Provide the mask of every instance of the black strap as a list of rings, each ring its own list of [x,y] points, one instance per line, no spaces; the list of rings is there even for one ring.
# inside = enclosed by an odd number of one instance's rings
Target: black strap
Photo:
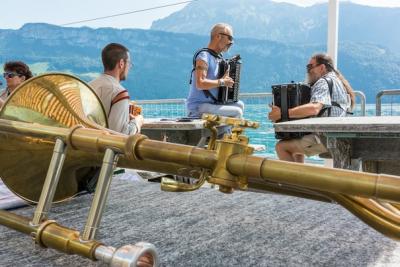
[[[331,106],[322,109],[317,116],[321,116],[327,109],[328,111],[328,117],[332,116],[331,115],[331,110],[332,106],[334,106],[339,108],[343,110],[344,110],[337,102],[332,100],[333,88],[333,82],[331,78],[327,77],[323,77],[323,78],[327,83],[328,85],[331,102]],[[350,114],[353,115],[353,113],[345,110],[346,114]]]
[[[192,67],[193,65],[191,72],[189,85],[190,84],[192,83],[192,75],[195,70],[196,64],[196,59],[198,55],[202,52],[207,52],[213,56],[218,59],[223,59],[222,55],[209,48],[202,48],[198,50],[197,50],[194,55],[192,61]]]
[[[325,82],[326,81],[328,85],[329,91],[331,102],[332,105],[336,104],[337,105],[340,107],[340,105],[332,100],[333,83],[332,79],[328,77],[324,77]],[[332,116],[331,115],[331,107],[326,108],[328,109],[328,117]]]
[[[283,85],[280,92],[281,94],[280,100],[281,114],[281,121],[287,121],[289,120],[288,109],[288,100],[287,102],[288,96],[288,87],[287,85]]]
[[[197,50],[194,55],[192,61],[193,67],[190,75],[190,79],[189,84],[193,83],[192,82],[193,72],[195,71],[196,63],[196,59],[198,55],[202,52],[207,52],[216,58],[220,60],[224,60],[223,59],[222,55],[209,48],[202,48],[198,50]],[[218,102],[217,98],[213,95],[211,94],[209,90],[202,90],[204,94],[208,99],[209,97],[216,103]]]

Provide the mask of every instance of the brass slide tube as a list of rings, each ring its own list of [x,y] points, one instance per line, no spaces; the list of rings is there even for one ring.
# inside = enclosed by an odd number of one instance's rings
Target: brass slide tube
[[[67,254],[76,254],[90,259],[101,261],[108,264],[112,267],[129,266],[158,266],[159,262],[156,250],[152,244],[141,242],[134,245],[126,245],[118,249],[104,245],[96,240],[83,241],[78,231],[61,226],[53,221],[45,221],[35,226],[31,224],[29,219],[0,209],[0,224],[28,235],[33,236],[35,240],[41,247],[52,248]]]
[[[69,254],[76,254],[95,260],[94,252],[97,247],[101,245],[99,242],[92,240],[88,242],[82,242],[79,237],[79,232],[61,226],[52,221],[45,221],[36,226],[30,224],[29,219],[0,209],[0,223],[8,227],[29,235],[33,235],[37,243],[44,247],[50,247]]]

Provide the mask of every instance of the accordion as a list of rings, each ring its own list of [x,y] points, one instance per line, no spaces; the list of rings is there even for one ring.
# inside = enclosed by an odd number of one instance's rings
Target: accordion
[[[216,101],[219,104],[224,104],[233,103],[238,101],[239,90],[240,86],[240,78],[241,64],[242,64],[240,55],[237,55],[227,60],[222,60],[220,65],[218,78],[222,78],[229,67],[229,77],[233,78],[234,83],[232,87],[228,87],[224,86],[218,88],[218,97]]]
[[[277,122],[282,122],[292,120],[296,119],[289,119],[288,112],[289,109],[298,106],[309,103],[311,96],[311,89],[309,85],[304,83],[292,83],[286,84],[272,85],[272,89],[274,105],[280,107],[281,111],[281,119]],[[305,135],[310,133],[298,132],[275,132],[276,139],[291,139],[300,138]]]

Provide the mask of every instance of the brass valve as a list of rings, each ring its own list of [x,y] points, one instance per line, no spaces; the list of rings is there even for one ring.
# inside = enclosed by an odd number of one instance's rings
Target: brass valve
[[[209,150],[215,150],[218,155],[218,160],[215,166],[211,171],[203,170],[196,184],[190,185],[178,182],[174,180],[163,178],[161,186],[163,191],[170,191],[179,192],[196,190],[202,186],[206,180],[211,183],[219,185],[219,191],[226,193],[232,193],[234,188],[247,189],[247,177],[238,177],[230,173],[226,168],[226,163],[231,155],[236,154],[244,154],[248,155],[253,153],[253,148],[248,146],[248,138],[242,134],[245,128],[255,128],[259,127],[259,123],[242,119],[226,117],[210,114],[205,114],[201,117],[205,120],[204,126],[211,131],[211,136],[207,148]],[[225,125],[232,126],[231,133],[225,134],[222,140],[217,140],[217,135],[218,133],[217,126]]]
[[[203,114],[202,119],[206,120],[205,125],[205,127],[210,129],[213,132],[211,133],[216,132],[216,126],[221,125],[225,125],[232,126],[230,139],[235,141],[239,141],[239,137],[243,132],[245,128],[250,128],[255,129],[259,127],[259,123],[243,119],[237,118],[225,117],[213,114]],[[215,144],[216,136],[212,135],[210,139],[210,143]]]

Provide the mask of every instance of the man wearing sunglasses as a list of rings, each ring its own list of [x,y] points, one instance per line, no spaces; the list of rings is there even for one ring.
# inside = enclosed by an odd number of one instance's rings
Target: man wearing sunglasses
[[[18,61],[11,61],[5,63],[3,69],[4,69],[3,76],[3,77],[6,81],[6,85],[7,85],[6,89],[1,92],[0,95],[0,108],[4,103],[10,94],[21,84],[25,81],[33,76],[29,68],[24,62]]]
[[[115,43],[110,43],[103,48],[102,53],[102,59],[104,71],[99,77],[89,83],[100,99],[108,117],[109,129],[126,134],[134,134],[140,132],[140,129],[143,123],[143,116],[130,114],[129,109],[129,102],[130,98],[128,92],[120,83],[122,81],[126,79],[130,69],[133,65],[130,56],[129,50],[123,45]]]
[[[232,87],[234,83],[233,79],[229,75],[229,68],[222,77],[219,77],[220,63],[223,60],[222,53],[228,51],[234,42],[233,37],[233,31],[230,25],[223,23],[218,23],[211,28],[210,41],[207,47],[197,51],[193,59],[193,68],[190,81],[190,89],[186,104],[189,117],[199,117],[204,113],[210,113],[224,116],[241,118],[243,114],[244,105],[242,101],[223,105],[215,103],[218,95],[218,87],[225,86]]]
[[[313,55],[306,66],[307,74],[307,81],[311,86],[311,98],[309,103],[288,109],[289,118],[293,119],[297,119],[316,116],[322,116],[340,117],[344,116],[353,108],[355,101],[355,95],[349,83],[339,71],[335,69],[332,58],[326,54],[321,53]],[[328,152],[321,138],[318,134],[309,134],[297,139],[282,140],[277,143],[276,150],[278,156],[281,160],[304,163],[304,156],[311,156]],[[280,120],[281,116],[281,112],[280,108],[276,106],[272,106],[272,110],[268,115],[269,119],[274,122]]]

